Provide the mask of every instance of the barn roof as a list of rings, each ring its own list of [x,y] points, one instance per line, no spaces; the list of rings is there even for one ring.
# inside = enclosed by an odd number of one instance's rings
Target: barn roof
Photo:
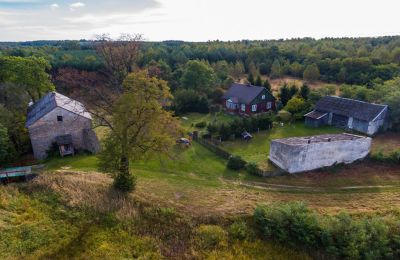
[[[332,112],[339,115],[350,117],[361,120],[368,121],[373,121],[383,110],[387,108],[387,105],[383,105],[370,103],[352,99],[344,98],[333,96],[327,96],[320,99],[315,106],[315,110],[319,111]]]
[[[59,107],[71,112],[89,119],[92,119],[90,114],[88,113],[83,104],[75,100],[69,98],[63,95],[56,92],[50,92],[34,104],[28,108],[28,112],[27,116],[26,125],[28,127],[47,114],[57,107]]]
[[[227,92],[224,93],[223,98],[227,99],[236,100],[240,103],[248,104],[252,102],[265,88],[265,87],[250,85],[241,84],[237,83],[233,83]]]

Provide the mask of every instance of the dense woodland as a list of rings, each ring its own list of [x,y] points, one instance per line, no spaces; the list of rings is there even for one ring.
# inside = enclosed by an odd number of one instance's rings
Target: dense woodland
[[[310,90],[306,84],[302,86],[282,86],[276,95],[279,100],[278,108],[287,111],[299,120],[311,107],[322,95],[335,94],[335,90],[328,83],[342,83],[340,90],[342,96],[373,102],[390,104],[392,111],[393,130],[399,130],[400,73],[400,37],[379,37],[377,38],[359,38],[325,39],[317,40],[309,38],[286,40],[222,42],[218,41],[198,43],[176,41],[154,42],[140,42],[140,47],[135,55],[133,64],[121,74],[145,69],[150,77],[154,76],[167,82],[174,97],[171,108],[177,114],[192,112],[209,113],[217,108],[224,90],[234,81],[244,80],[256,85],[263,85],[270,89],[269,79],[290,76],[303,79],[307,82],[319,80],[327,83],[325,88]],[[45,41],[14,43],[0,43],[0,107],[1,113],[0,142],[8,143],[0,154],[2,162],[7,157],[14,158],[29,152],[30,146],[24,123],[27,105],[31,101],[35,101],[48,91],[54,89],[78,99],[76,90],[85,87],[104,89],[109,82],[110,75],[107,64],[97,47],[102,41]]]

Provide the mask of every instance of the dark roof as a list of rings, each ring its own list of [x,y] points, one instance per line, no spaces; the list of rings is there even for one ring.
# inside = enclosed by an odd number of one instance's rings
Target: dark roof
[[[250,85],[241,84],[237,83],[233,83],[229,89],[223,96],[223,98],[228,99],[232,99],[235,103],[237,99],[237,102],[247,104],[251,103],[264,89],[267,89],[265,87]]]
[[[72,137],[69,133],[68,135],[57,136],[56,139],[57,144],[60,145],[72,144]]]
[[[86,110],[82,103],[69,98],[56,92],[50,92],[34,104],[28,108],[28,112],[26,122],[26,126],[28,127],[34,123],[45,115],[50,112],[57,107],[60,107],[71,112],[84,117],[91,119],[90,114]]]
[[[383,110],[387,108],[387,105],[382,105],[364,102],[362,101],[345,98],[338,97],[334,96],[327,96],[320,99],[315,106],[315,110],[320,111],[332,112],[339,115],[350,117],[361,120],[368,121],[373,121]]]
[[[305,115],[305,117],[307,117],[315,119],[320,119],[326,115],[328,114],[326,112],[322,112],[314,110],[315,111],[312,111]]]

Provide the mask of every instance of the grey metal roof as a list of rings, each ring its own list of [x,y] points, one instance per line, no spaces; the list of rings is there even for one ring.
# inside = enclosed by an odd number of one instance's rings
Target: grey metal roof
[[[250,103],[266,88],[264,87],[256,86],[252,85],[248,85],[236,83],[233,83],[227,92],[224,93],[223,98],[228,99],[233,99],[231,100],[237,99],[239,103],[249,104]]]
[[[57,107],[60,107],[66,110],[89,119],[92,119],[90,114],[87,111],[82,103],[76,101],[56,92],[50,92],[34,104],[28,108],[28,112],[26,122],[26,127],[28,127],[47,114]]]
[[[324,116],[328,114],[329,113],[323,112],[321,112],[314,110],[310,112],[305,115],[305,117],[307,117],[315,119],[320,119],[324,117]]]
[[[344,98],[333,96],[327,96],[320,99],[317,103],[315,107],[316,111],[332,112],[339,115],[350,117],[361,120],[368,121],[373,121],[383,110],[387,108],[387,105],[382,105],[370,103],[352,99]]]

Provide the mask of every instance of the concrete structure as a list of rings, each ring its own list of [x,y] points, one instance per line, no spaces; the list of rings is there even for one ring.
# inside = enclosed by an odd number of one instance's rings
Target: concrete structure
[[[369,153],[371,145],[371,139],[372,138],[349,134],[329,134],[325,135],[321,135],[305,137],[297,137],[272,140],[270,147],[270,154],[269,159],[276,165],[282,169],[290,173],[295,173],[308,171],[341,163],[349,164],[357,160],[365,158]]]
[[[267,88],[259,86],[250,85],[250,84],[244,85],[246,84],[233,83],[227,92],[222,97],[224,109],[229,113],[233,114],[246,115],[250,115],[275,110],[275,103],[276,99]]]
[[[326,96],[318,101],[313,111],[305,115],[305,124],[310,126],[317,127],[324,125],[333,125],[340,128],[356,130],[357,131],[369,135],[373,135],[380,130],[386,130],[388,127],[388,106],[384,105],[374,104],[351,99],[332,96]]]
[[[38,101],[29,108],[27,117],[26,126],[28,128],[34,154],[35,158],[39,159],[43,159],[47,157],[47,152],[55,142],[57,144],[61,155],[74,154],[75,151],[84,150],[94,153],[98,152],[100,147],[96,136],[92,128],[92,120],[91,116],[80,102],[71,99],[65,96],[55,92],[51,92]]]

